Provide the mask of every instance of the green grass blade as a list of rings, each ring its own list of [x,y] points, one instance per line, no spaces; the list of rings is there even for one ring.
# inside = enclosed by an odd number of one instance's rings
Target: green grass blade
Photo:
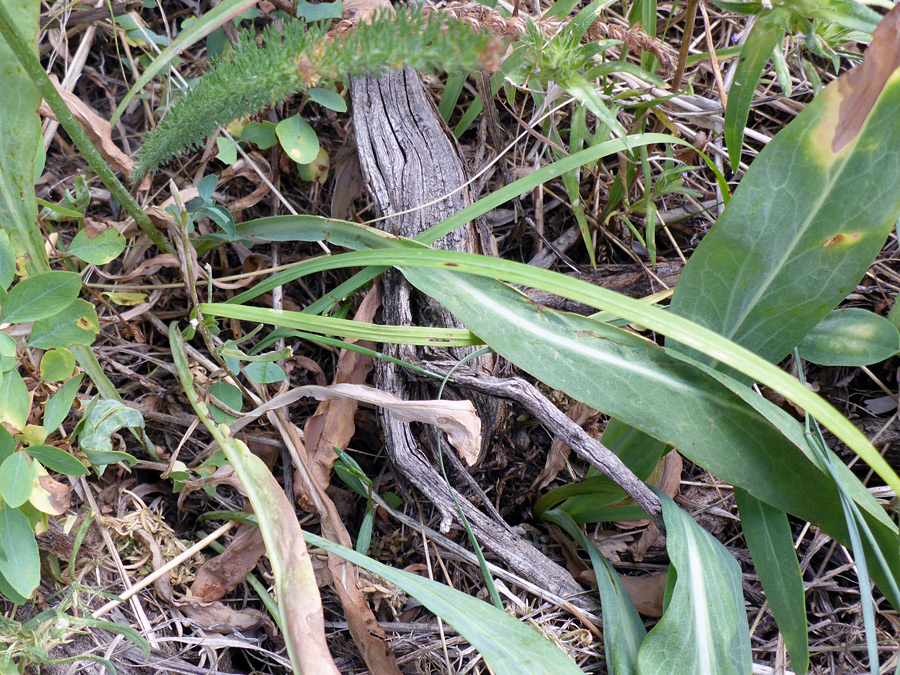
[[[617,573],[593,543],[584,534],[568,514],[556,508],[543,514],[543,519],[560,527],[572,537],[588,552],[598,584],[599,593],[601,598],[605,659],[609,675],[635,675],[640,646],[646,637],[646,630],[634,604]]]
[[[224,0],[195,21],[178,35],[152,62],[144,71],[117,107],[110,121],[111,125],[115,125],[132,99],[162,70],[170,64],[173,59],[190,46],[210,33],[220,26],[256,4],[259,0]]]
[[[793,544],[790,526],[784,513],[756,499],[740,488],[735,488],[734,492],[740,515],[744,535],[771,610],[790,654],[793,671],[806,675],[809,665],[808,626],[805,605],[805,593],[798,560]]]
[[[384,343],[441,346],[461,346],[483,344],[481,340],[466,329],[453,329],[430,327],[396,326],[370,324],[349,320],[318,316],[305,313],[225,303],[200,303],[200,312],[208,316],[224,317],[307,331],[320,332],[326,335],[336,335],[346,338],[361,339]]]
[[[388,566],[323,538],[304,532],[304,536],[310,545],[317,546],[385,579],[405,591],[450,625],[479,651],[494,673],[501,675],[521,675],[526,672],[532,675],[579,675],[583,672],[553,643],[533,629],[487,603],[432,580]]]
[[[783,29],[772,21],[760,19],[753,26],[742,48],[732,87],[729,92],[725,115],[724,135],[732,171],[736,172],[740,161],[744,132],[756,87],[776,45],[784,33]]]

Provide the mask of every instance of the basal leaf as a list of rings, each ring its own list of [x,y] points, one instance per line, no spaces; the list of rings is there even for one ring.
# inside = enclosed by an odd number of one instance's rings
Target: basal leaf
[[[563,511],[555,509],[544,514],[543,519],[555,524],[562,528],[580,544],[589,554],[598,584],[602,608],[604,647],[607,670],[610,675],[631,675],[636,672],[639,649],[646,636],[646,629],[630,596],[615,570],[569,516]]]
[[[753,669],[746,612],[744,606],[740,566],[723,545],[695,523],[693,519],[662,492],[655,490],[661,500],[666,528],[666,548],[677,575],[670,601],[662,618],[647,636],[640,650],[637,672],[642,675],[681,675],[685,673],[696,675],[744,675]]]
[[[794,672],[806,674],[809,664],[808,626],[806,615],[804,587],[790,526],[784,513],[758,500],[739,488],[735,488],[734,492],[740,515],[743,532],[757,572],[763,585],[770,608],[789,651]]]
[[[577,675],[583,672],[559,648],[535,630],[485,602],[427,578],[393,568],[318,536],[305,532],[304,536],[310,545],[322,548],[389,581],[402,589],[449,624],[479,651],[494,673],[506,675],[536,674],[557,675]]]
[[[709,328],[775,363],[786,356],[856,285],[877,254],[900,213],[900,152],[900,125],[895,114],[900,105],[900,51],[896,47],[896,35],[900,28],[900,7],[895,7],[875,33],[864,63],[834,81],[799,116],[778,133],[754,161],[722,216],[692,255],[678,282],[670,310]]]
[[[800,357],[817,364],[827,366],[864,366],[880,362],[900,351],[900,331],[887,319],[862,308],[846,308],[835,310],[819,323],[803,340],[799,346]]]

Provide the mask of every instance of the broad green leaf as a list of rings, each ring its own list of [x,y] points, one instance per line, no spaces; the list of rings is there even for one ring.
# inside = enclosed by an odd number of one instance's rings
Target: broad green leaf
[[[666,546],[672,566],[677,574],[671,598],[661,619],[648,635],[640,649],[637,673],[644,675],[680,675],[686,673],[694,675],[744,675],[753,669],[746,612],[744,606],[740,566],[723,545],[698,525],[664,493],[654,489],[661,500],[666,531]]]
[[[598,584],[601,600],[604,648],[607,670],[610,675],[631,675],[636,672],[639,650],[646,637],[646,630],[634,604],[617,573],[593,543],[589,540],[566,512],[554,508],[543,515],[543,519],[559,526],[577,541],[589,554]]]
[[[37,223],[37,206],[35,198],[33,177],[35,156],[41,143],[40,128],[41,119],[36,113],[42,98],[4,39],[0,35],[0,90],[15,94],[0,97],[0,227],[9,235],[15,257],[30,258],[29,271],[38,271],[47,258],[42,235]],[[29,0],[4,0],[3,5],[20,35],[27,36],[36,52],[38,23],[40,4]]]
[[[0,319],[6,323],[20,323],[38,320],[53,316],[72,304],[81,290],[81,277],[74,272],[50,271],[30,276],[13,286],[7,299],[3,304]]]
[[[299,164],[308,164],[315,159],[319,151],[319,140],[314,130],[299,114],[278,122],[275,131],[282,147],[288,156]]]
[[[49,434],[57,430],[69,413],[71,409],[84,375],[78,374],[63,385],[47,402],[45,406],[43,420],[43,425]]]
[[[236,17],[249,8],[254,6],[259,0],[224,0],[184,30],[162,51],[144,71],[120,103],[111,120],[111,124],[115,124],[133,98],[145,86],[179,54],[195,42],[201,39],[226,22]]]
[[[324,107],[339,113],[343,113],[347,111],[347,104],[344,98],[335,91],[329,89],[315,88],[307,90],[310,100]]]
[[[74,356],[68,349],[60,348],[47,350],[41,357],[39,370],[42,382],[56,382],[66,380],[72,376],[76,365],[76,361]]]
[[[847,308],[834,310],[807,335],[799,345],[800,357],[817,364],[827,366],[864,366],[880,362],[900,351],[900,331],[887,319],[862,308]]]
[[[0,425],[0,463],[6,460],[16,450],[16,441],[10,433],[4,426]]]
[[[314,240],[324,238],[338,245],[356,248],[373,246],[381,248],[306,261],[290,272],[293,279],[327,269],[371,265],[400,265],[419,288],[439,300],[503,356],[555,389],[565,390],[578,399],[676,447],[691,460],[773,506],[816,523],[837,539],[847,542],[846,525],[834,483],[813,460],[802,431],[788,441],[768,419],[785,413],[744,385],[679,354],[669,352],[592,319],[538,309],[521,294],[485,278],[504,280],[556,293],[672,337],[773,388],[809,411],[867,462],[891,485],[898,485],[898,477],[856,427],[797,380],[743,348],[694,323],[650,305],[559,274],[500,259],[419,248],[412,242],[386,238],[382,233],[336,221],[309,217],[279,220],[279,227],[293,222],[295,239]],[[897,545],[897,528],[852,474],[841,464],[846,482],[843,486],[865,510],[891,570],[900,571],[900,549]],[[708,426],[693,424],[696,419],[716,420]],[[886,591],[883,575],[875,580]]]
[[[37,546],[32,528],[27,519],[20,511],[4,504],[0,504],[0,545],[4,558],[0,558],[0,573],[13,591],[24,598],[28,598],[40,582],[40,560]],[[10,597],[15,602],[18,598]]]
[[[126,244],[125,238],[116,227],[109,227],[92,239],[88,238],[86,231],[82,229],[73,239],[68,250],[69,254],[73,255],[85,262],[96,265],[103,265],[117,258],[125,248]]]
[[[735,488],[734,492],[745,538],[771,610],[790,654],[793,671],[806,674],[809,664],[808,629],[803,582],[796,553],[794,549],[791,529],[785,514],[758,500],[739,488]]]
[[[90,345],[101,328],[93,305],[81,299],[77,299],[65,309],[49,318],[36,321],[33,326],[31,336],[28,343],[30,347],[42,349],[69,347],[76,345]]]
[[[544,674],[551,675],[582,674],[581,670],[555,645],[535,630],[485,602],[427,578],[393,568],[323,538],[304,531],[303,536],[310,545],[319,547],[385,579],[403,590],[449,624],[481,654],[492,671],[500,675]]]
[[[32,483],[35,477],[35,469],[33,464],[24,452],[15,452],[0,465],[0,495],[7,506],[16,508],[28,501],[32,491]]]
[[[25,428],[31,405],[31,400],[26,386],[20,374],[15,370],[11,370],[0,374],[0,422],[8,424],[14,429],[20,432]]]
[[[15,256],[10,239],[9,234],[5,229],[0,228],[0,291],[7,291],[15,276]],[[3,297],[0,297],[1,302]]]
[[[282,382],[286,377],[284,372],[276,363],[259,361],[247,364],[244,368],[244,373],[251,381],[264,384]]]
[[[697,248],[681,275],[671,303],[672,312],[692,320],[732,340],[774,363],[783,358],[854,288],[883,245],[900,212],[900,154],[892,150],[900,145],[900,129],[895,114],[900,104],[900,79],[895,75],[900,64],[894,38],[900,22],[900,10],[894,10],[876,32],[863,64],[837,79],[765,147],[742,180],[723,215]]]
[[[748,120],[754,93],[764,68],[772,54],[773,50],[785,34],[779,18],[767,16],[758,20],[753,26],[741,51],[732,86],[728,94],[725,116],[724,134],[732,171],[736,171],[740,160],[745,126]],[[780,11],[778,16],[784,16]]]
[[[88,471],[82,462],[67,452],[59,448],[43,445],[26,447],[28,454],[52,471],[71,476],[87,475]]]

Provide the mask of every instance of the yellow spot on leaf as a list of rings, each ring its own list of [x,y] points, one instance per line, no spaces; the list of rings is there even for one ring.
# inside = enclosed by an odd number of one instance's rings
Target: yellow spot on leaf
[[[852,233],[840,233],[829,238],[822,244],[822,248],[831,248],[837,246],[849,246],[854,244],[862,238],[862,232],[854,232]]]

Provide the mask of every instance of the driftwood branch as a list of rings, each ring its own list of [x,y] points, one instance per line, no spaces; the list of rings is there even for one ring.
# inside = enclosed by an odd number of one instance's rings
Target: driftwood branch
[[[460,367],[451,374],[450,380],[480,393],[503,398],[518,403],[542,423],[551,432],[593,466],[615,482],[642,508],[646,511],[660,530],[665,532],[659,499],[615,454],[586,432],[548,400],[538,389],[524,379],[516,377],[502,379],[466,371]],[[452,366],[438,363],[419,364],[440,375],[446,375]]]

